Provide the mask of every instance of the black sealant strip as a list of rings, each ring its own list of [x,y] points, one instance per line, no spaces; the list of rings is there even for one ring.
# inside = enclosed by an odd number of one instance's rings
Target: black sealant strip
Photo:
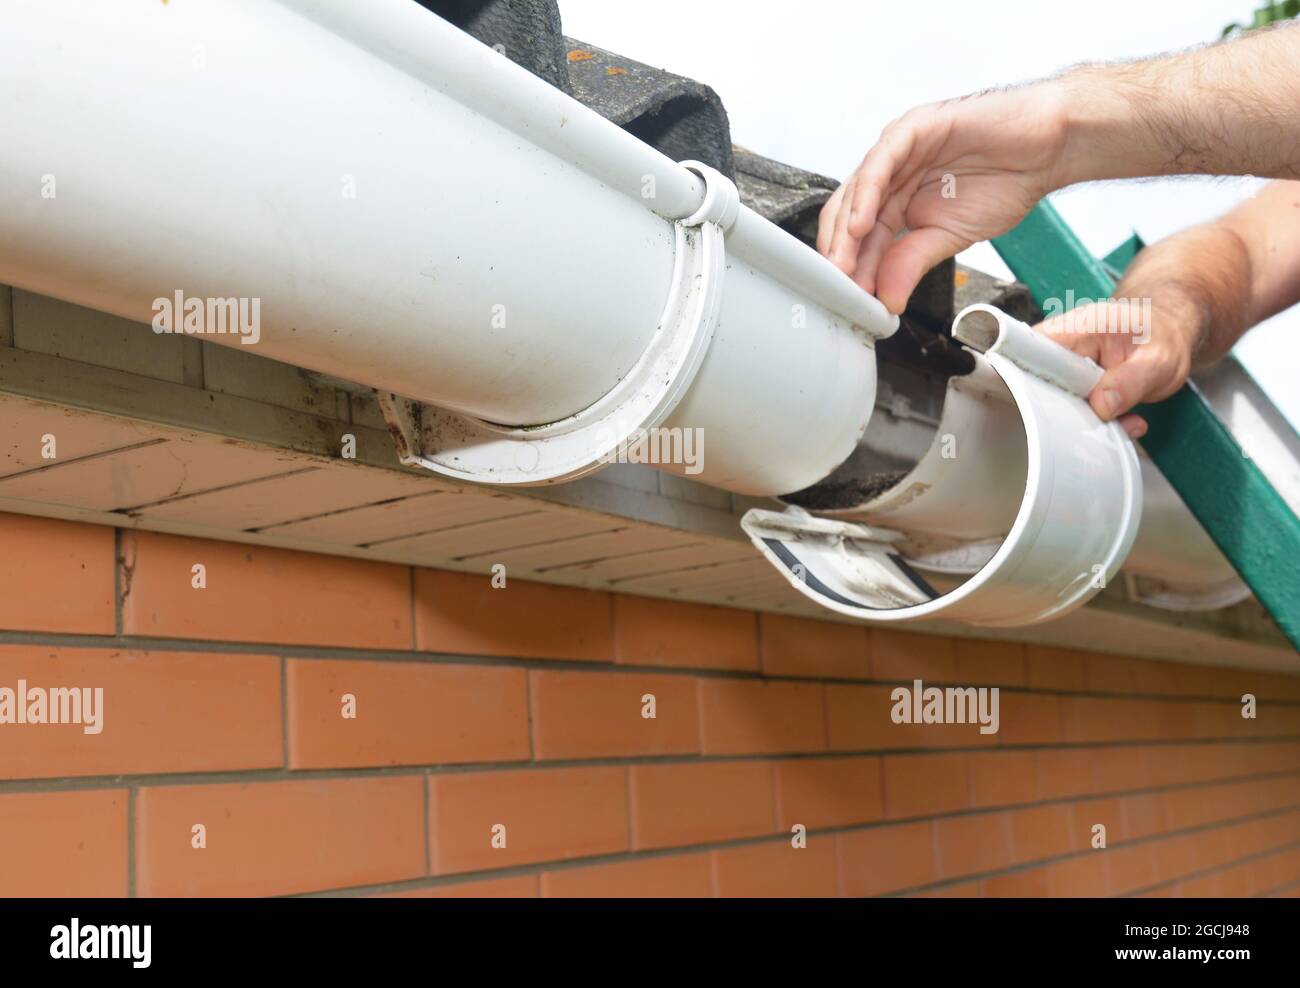
[[[888,554],[888,558],[892,561],[900,572],[912,582],[915,586],[932,601],[941,595],[899,555],[895,554]]]

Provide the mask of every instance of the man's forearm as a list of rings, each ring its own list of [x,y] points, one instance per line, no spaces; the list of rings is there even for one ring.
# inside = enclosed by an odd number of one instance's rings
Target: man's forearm
[[[1300,182],[1274,182],[1224,216],[1173,235],[1141,252],[1115,291],[1116,298],[1158,300],[1172,331],[1186,335],[1192,367],[1203,368],[1222,358],[1250,327],[1300,300]]]
[[[1047,84],[1057,88],[1066,124],[1066,146],[1052,184],[1059,187],[1083,181],[1183,174],[1250,175],[1278,178],[1300,178],[1300,28],[1289,25],[1188,52],[1133,63],[1079,66]]]
[[[1250,303],[1252,278],[1249,252],[1236,232],[1219,220],[1181,231],[1142,250],[1113,293],[1117,299],[1148,300],[1157,307],[1162,331],[1183,337],[1188,370],[1208,366],[1223,356],[1250,325],[1246,316]]]
[[[1246,249],[1249,260],[1251,282],[1249,303],[1244,312],[1245,329],[1300,302],[1300,181],[1275,181],[1259,191],[1255,197],[1245,200],[1217,222],[1235,234]]]

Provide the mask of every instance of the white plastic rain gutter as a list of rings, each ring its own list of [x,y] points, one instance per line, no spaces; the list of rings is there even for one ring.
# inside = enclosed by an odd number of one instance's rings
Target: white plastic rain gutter
[[[261,354],[438,406],[443,442],[425,448],[437,465],[464,478],[506,482],[563,479],[600,464],[595,447],[624,416],[629,430],[677,408],[709,438],[701,480],[734,490],[764,494],[812,483],[848,455],[871,413],[875,374],[871,341],[894,330],[887,312],[804,246],[744,207],[727,179],[679,165],[410,0],[225,0],[221,3],[102,3],[97,0],[23,0],[6,5],[0,76],[7,96],[0,272],[12,284],[148,323],[159,296],[261,298]],[[542,443],[538,430],[514,437],[507,465],[484,468],[459,442],[465,434],[564,421],[580,414],[586,416],[585,464],[568,441]],[[57,181],[57,199],[39,195],[45,174]],[[727,269],[722,270],[722,229],[727,228]]]
[[[703,164],[676,163],[409,0],[225,0],[221,3],[103,3],[98,0],[10,0],[0,41],[0,94],[8,111],[0,172],[0,281],[148,323],[160,298],[259,298],[261,355],[377,388],[406,460],[458,479],[501,484],[557,483],[600,468],[623,443],[653,426],[694,430],[708,440],[696,480],[744,494],[778,495],[813,487],[851,455],[866,429],[876,397],[875,341],[895,331],[896,319],[816,253],[740,204],[734,184]],[[900,504],[864,504],[847,519],[758,512],[745,519],[752,538],[801,589],[828,606],[872,621],[941,616],[1008,625],[1043,619],[1083,602],[1117,569],[1135,538],[1143,484],[1131,443],[1086,410],[1086,370],[1062,350],[1016,330],[981,345],[976,374],[953,379],[943,426],[960,433],[960,470],[928,456],[914,471],[932,494]],[[1182,574],[1190,587],[1222,580],[1201,559],[1149,546],[1152,575]],[[914,572],[974,575],[942,595]],[[1181,520],[1159,536],[1171,544],[1189,537]],[[239,336],[212,336],[210,341],[242,346]]]

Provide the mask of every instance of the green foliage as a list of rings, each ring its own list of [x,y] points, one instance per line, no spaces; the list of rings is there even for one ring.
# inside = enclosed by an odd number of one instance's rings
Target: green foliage
[[[1300,0],[1270,0],[1267,4],[1255,10],[1250,24],[1233,23],[1224,28],[1221,36],[1225,37],[1231,34],[1244,32],[1273,24],[1279,21],[1293,18],[1300,14]]]

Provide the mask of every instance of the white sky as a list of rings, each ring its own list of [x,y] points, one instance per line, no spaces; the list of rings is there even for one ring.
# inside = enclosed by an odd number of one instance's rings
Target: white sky
[[[1259,0],[1094,0],[1080,7],[1033,0],[993,0],[976,4],[947,0],[660,0],[648,4],[606,0],[559,0],[565,33],[628,57],[706,82],[719,93],[729,114],[733,140],[762,154],[840,179],[856,165],[884,125],[912,105],[1044,76],[1075,62],[1136,57],[1212,41],[1227,23],[1247,20]],[[1136,230],[1148,242],[1224,211],[1255,187],[1254,179],[1182,179],[1082,186],[1053,196],[1057,208],[1094,253],[1102,256]],[[1300,426],[1300,390],[1292,383],[1300,360],[1300,309],[1293,309],[1249,332],[1235,352],[1294,423]],[[1004,277],[1009,273],[991,247],[982,243],[961,255],[964,262]]]

